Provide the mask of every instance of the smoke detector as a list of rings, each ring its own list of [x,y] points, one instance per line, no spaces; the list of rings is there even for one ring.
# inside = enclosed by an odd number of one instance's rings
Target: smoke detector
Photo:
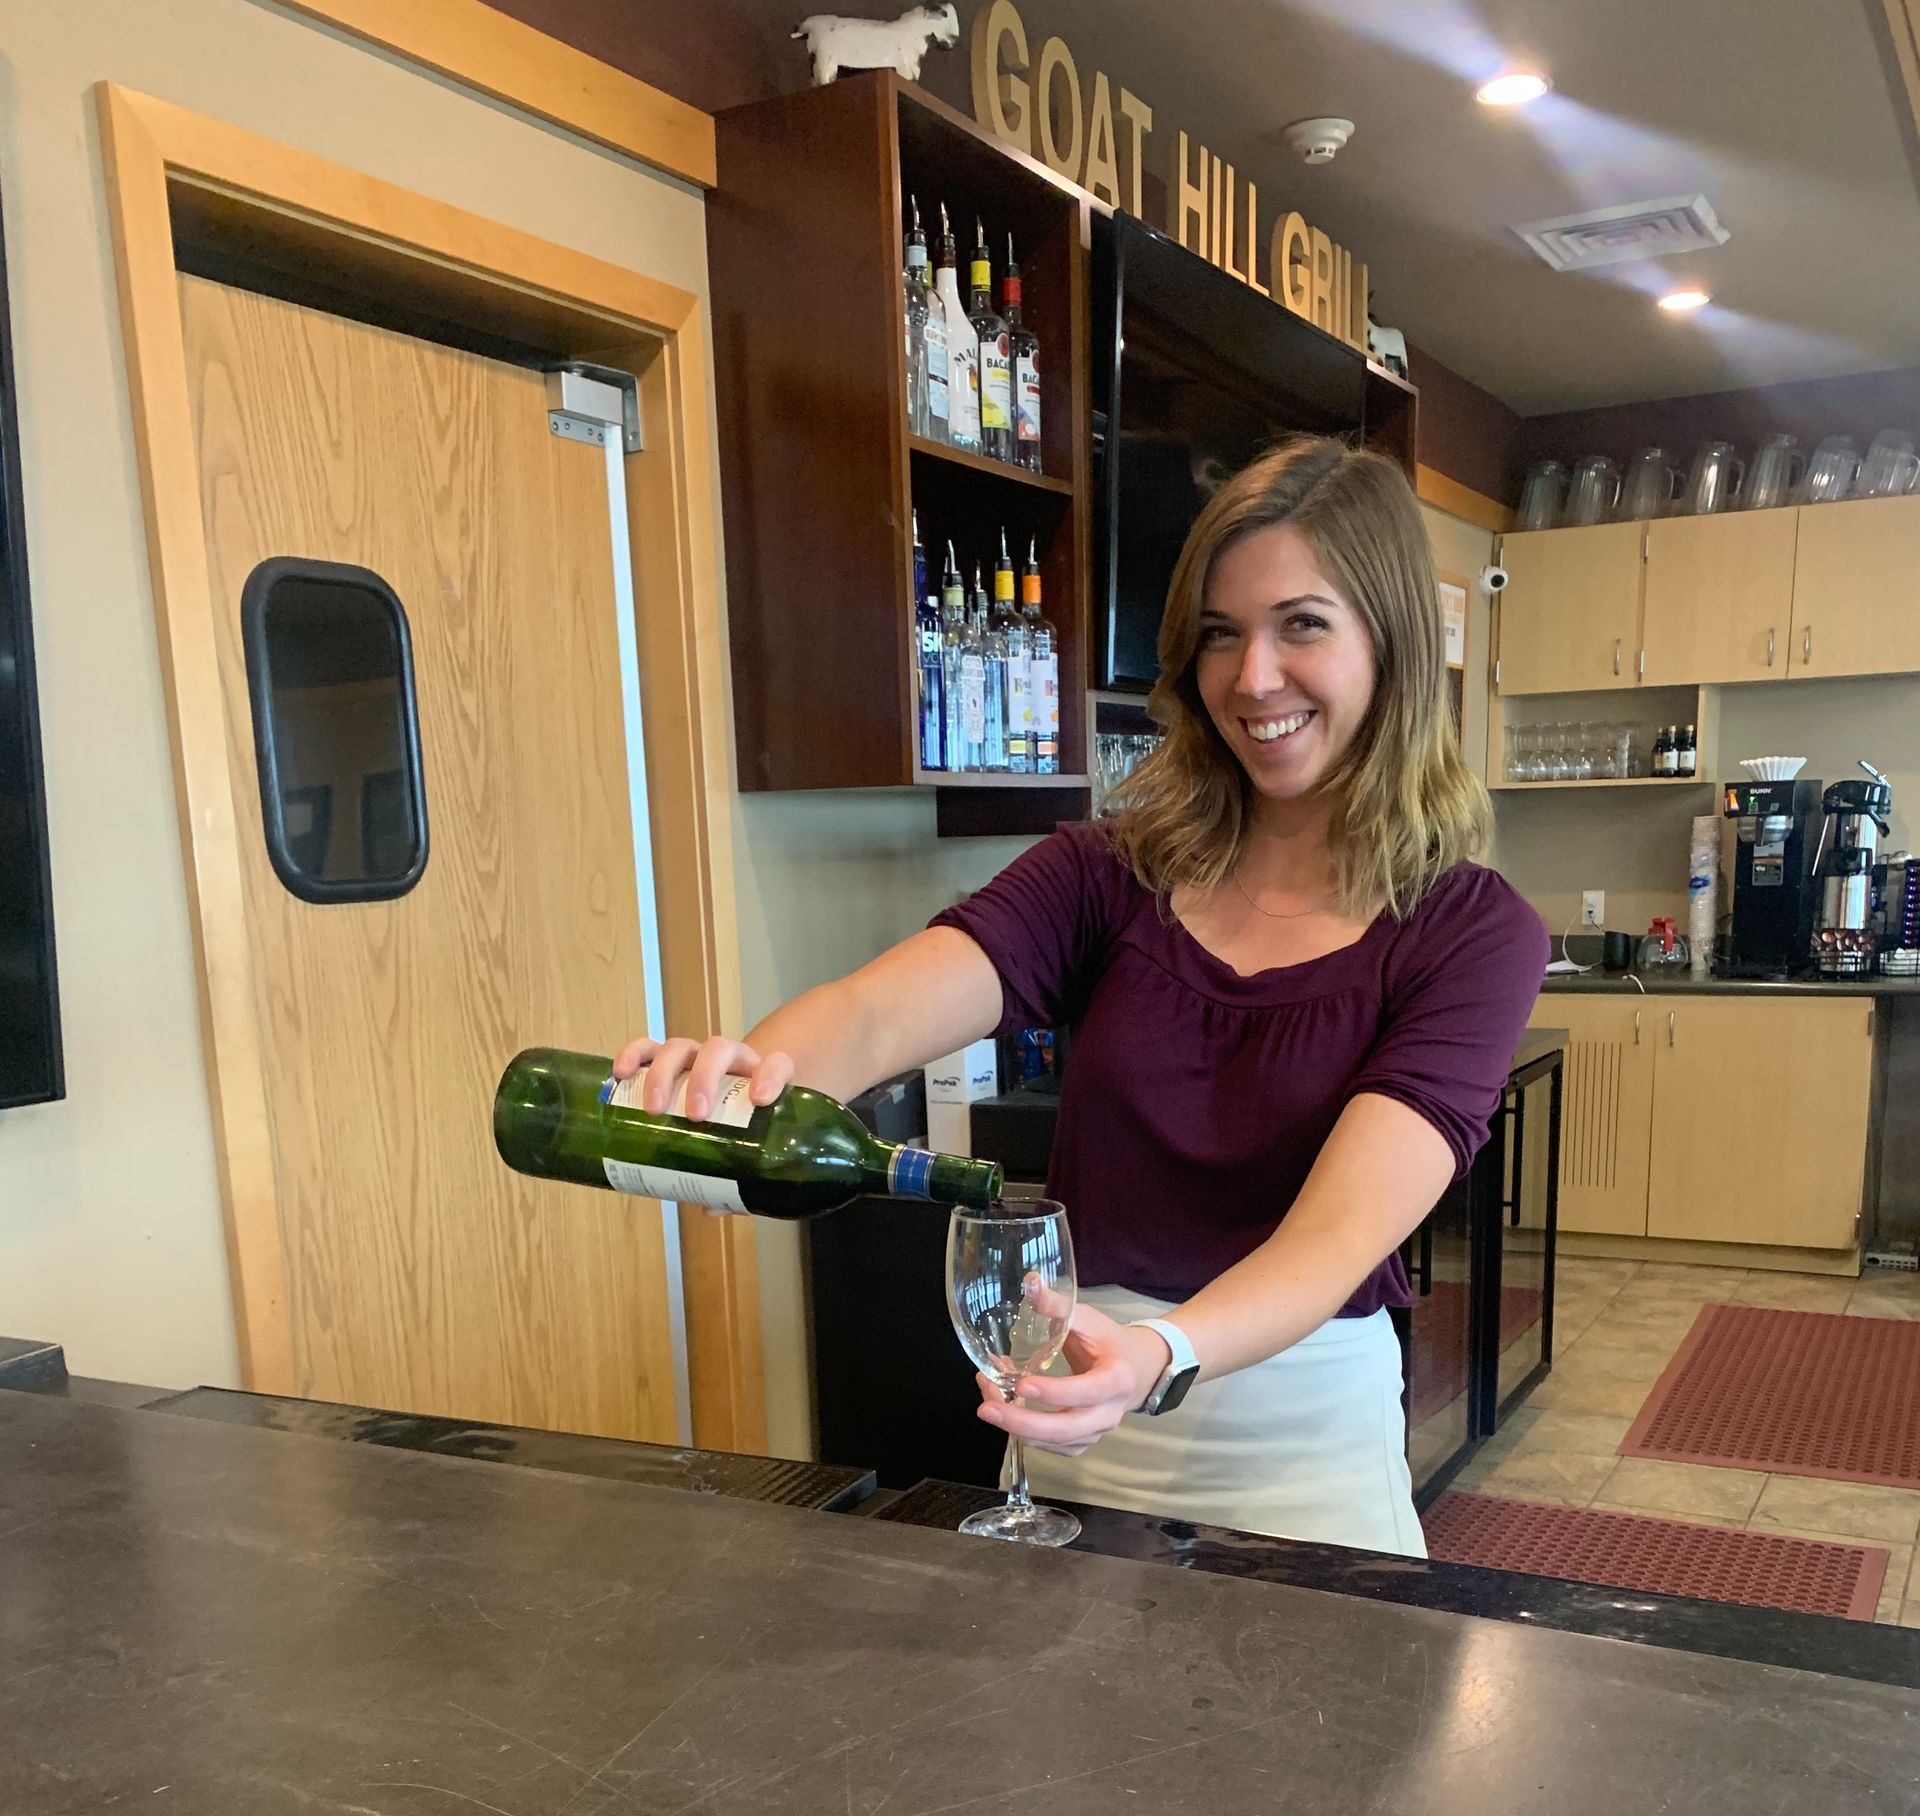
[[[1311,166],[1331,161],[1349,140],[1356,128],[1352,120],[1336,117],[1314,117],[1293,122],[1282,129],[1283,140]]]
[[[1628,204],[1516,226],[1513,230],[1554,270],[1577,271],[1624,261],[1656,259],[1718,247],[1730,237],[1703,194]]]

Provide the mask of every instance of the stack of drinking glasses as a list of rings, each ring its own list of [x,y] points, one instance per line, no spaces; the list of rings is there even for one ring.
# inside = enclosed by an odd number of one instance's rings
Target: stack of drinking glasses
[[[1124,784],[1143,760],[1159,747],[1163,737],[1157,733],[1131,733],[1097,732],[1094,741],[1096,802],[1094,811],[1099,812],[1106,799]]]
[[[1623,779],[1647,773],[1637,746],[1635,729],[1628,725],[1594,721],[1566,721],[1507,726],[1506,779],[1512,782],[1574,781],[1598,779]]]

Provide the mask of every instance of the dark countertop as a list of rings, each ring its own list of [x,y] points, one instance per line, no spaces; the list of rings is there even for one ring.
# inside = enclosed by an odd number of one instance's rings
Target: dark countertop
[[[271,1430],[558,1472],[833,1511],[849,1510],[874,1492],[875,1472],[838,1465],[792,1461],[366,1408],[327,1402],[202,1387],[146,1402],[151,1411]]]
[[[1107,1557],[1028,1551],[939,1531],[15,1394],[0,1396],[0,1629],[8,1640],[0,1707],[0,1806],[11,1816],[124,1807],[208,1816],[347,1809],[364,1816],[602,1816],[615,1809],[708,1816],[931,1816],[948,1811],[1267,1816],[1283,1805],[1321,1815],[1597,1816],[1667,1807],[1697,1816],[1810,1809],[1834,1816],[1916,1809],[1912,1748],[1920,1701],[1913,1691]]]
[[[1565,1051],[1569,1043],[1568,1030],[1542,1027],[1525,1030],[1515,1050],[1509,1073],[1517,1073],[1553,1053]]]
[[[1559,974],[1547,976],[1542,986],[1544,994],[1634,994],[1642,987],[1647,994],[1795,996],[1819,997],[1920,996],[1920,979],[1878,977],[1844,981],[1799,980],[1781,981],[1712,978],[1694,979],[1683,968],[1676,976],[1662,973],[1609,973],[1597,970],[1585,975]]]
[[[1206,1572],[1653,1646],[1920,1690],[1920,1631],[1770,1608],[1628,1590],[1520,1572],[1386,1555],[1334,1545],[1309,1543],[1076,1503],[1083,1530],[1073,1549]],[[876,1503],[872,1518],[952,1531],[963,1518],[1001,1497],[975,1486],[930,1481]]]

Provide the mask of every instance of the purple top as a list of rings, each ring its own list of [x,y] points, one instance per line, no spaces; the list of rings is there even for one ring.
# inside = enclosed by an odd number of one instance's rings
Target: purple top
[[[1069,825],[1029,850],[980,891],[934,919],[972,936],[994,964],[1003,985],[1002,1032],[1026,1026],[1068,1025],[1074,1037],[1052,1153],[1049,1193],[1070,1207],[1082,1284],[1115,1284],[1171,1301],[1187,1297],[1261,1245],[1291,1206],[1347,1101],[1366,1091],[1399,1101],[1425,1117],[1448,1142],[1463,1173],[1481,1144],[1542,979],[1550,945],[1540,917],[1500,875],[1467,863],[1446,874],[1404,923],[1380,915],[1353,945],[1314,960],[1242,977],[1161,911],[1096,824]],[[1382,1260],[1339,1314],[1351,1318],[1411,1302],[1398,1252]]]

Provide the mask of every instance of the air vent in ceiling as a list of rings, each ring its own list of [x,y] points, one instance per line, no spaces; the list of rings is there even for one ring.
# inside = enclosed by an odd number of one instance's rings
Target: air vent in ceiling
[[[1626,261],[1657,259],[1718,246],[1730,238],[1704,196],[1696,195],[1629,204],[1518,226],[1514,230],[1555,270],[1581,270]]]

